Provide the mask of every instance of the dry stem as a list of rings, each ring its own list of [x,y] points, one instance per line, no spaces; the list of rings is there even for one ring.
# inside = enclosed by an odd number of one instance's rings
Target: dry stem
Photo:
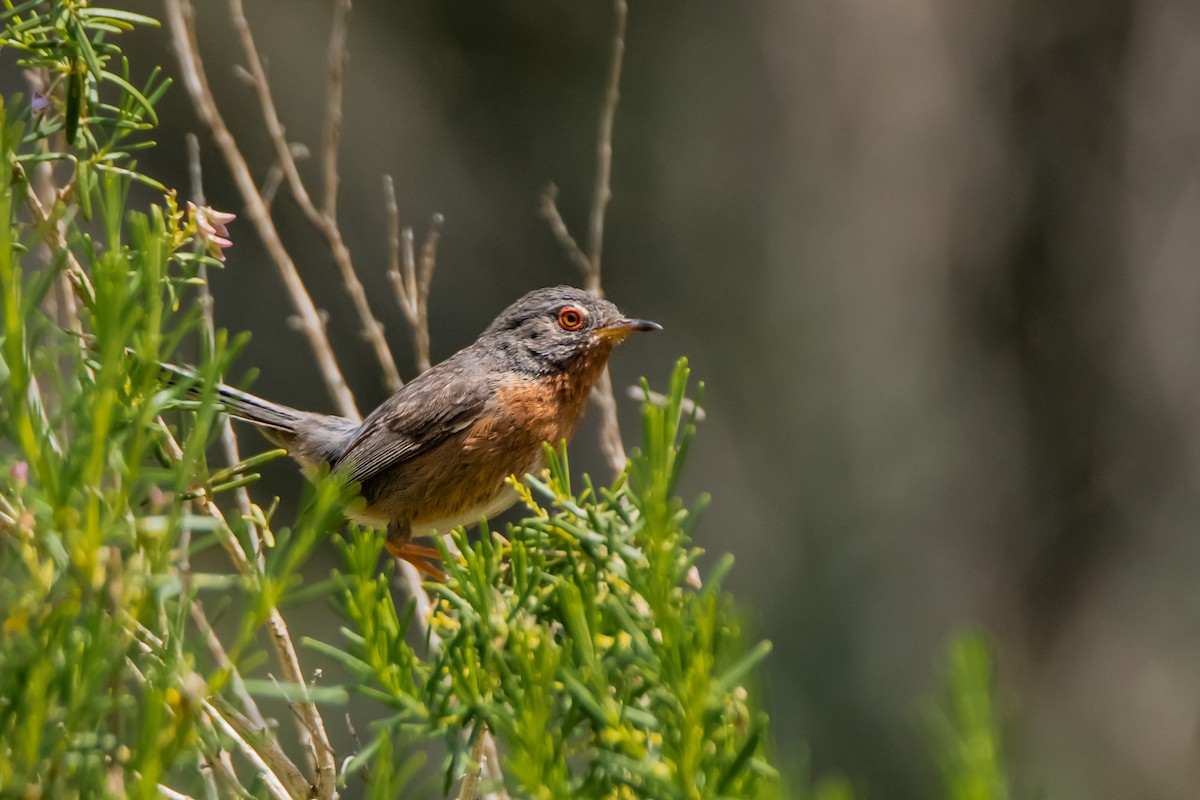
[[[303,699],[292,704],[302,724],[299,729],[311,748],[317,766],[315,778],[311,783],[313,796],[325,800],[334,796],[336,765],[333,751],[321,715],[314,702],[309,699]],[[307,687],[294,645],[282,616],[277,608],[272,608],[268,617],[269,638],[275,651],[286,681],[297,685],[306,691]],[[256,575],[256,566],[242,549],[219,507],[206,495],[200,502],[204,512],[218,522],[219,539],[241,574],[252,578]],[[182,450],[164,422],[160,418],[159,423],[164,435],[164,445],[172,459],[182,458]]]
[[[235,179],[251,219],[277,267],[321,369],[321,374],[342,416],[359,420],[357,407],[336,360],[320,316],[271,219],[267,205],[252,178],[243,155],[220,114],[207,81],[194,30],[194,11],[189,0],[165,0],[169,25],[181,65],[182,78],[200,118],[209,127]],[[297,201],[308,217],[329,239],[335,258],[389,384],[396,390],[402,385],[378,323],[373,319],[332,213],[336,206],[326,201],[326,213],[318,212],[304,187],[273,104],[266,78],[238,0],[229,0],[281,168]],[[332,793],[335,766],[323,723],[313,704],[306,702],[300,705],[300,717],[313,740],[313,748],[320,766],[316,783],[322,798]],[[413,293],[416,330],[426,331],[423,338],[418,335],[418,354],[428,361],[427,313],[428,285],[436,252],[437,234],[432,231],[423,250],[421,280]],[[284,620],[276,609],[270,617],[271,636],[288,681],[305,685]],[[428,635],[429,601],[416,570],[403,562],[399,573],[407,591],[419,601],[418,623]],[[326,126],[326,191],[336,192],[336,178],[328,179],[328,170],[336,170],[336,131]],[[249,573],[250,563],[231,535],[220,537],[241,573]],[[331,57],[344,62],[344,29],[331,37]],[[330,74],[330,92],[340,109],[341,75]],[[334,27],[344,23],[349,4],[340,0]],[[206,510],[226,525],[216,504],[206,503]]]
[[[556,204],[558,189],[554,184],[549,184],[542,197],[541,212],[550,225],[553,233],[567,256],[587,280],[592,272],[592,263],[580,247],[570,232]]]
[[[329,219],[336,219],[337,192],[339,179],[338,168],[338,153],[343,117],[343,97],[344,75],[347,53],[348,20],[351,8],[351,0],[335,0],[328,52],[328,69],[325,125],[323,136],[323,154],[322,161],[324,176],[323,213]]]
[[[593,266],[586,289],[600,295],[600,271],[605,215],[611,195],[612,136],[616,110],[620,99],[619,86],[623,63],[625,33],[627,17],[627,0],[614,0],[615,21],[608,88],[600,119],[598,137],[598,160],[589,227],[588,259]]]
[[[423,372],[431,366],[428,321],[428,302],[443,218],[441,214],[434,214],[422,248],[419,263],[414,248],[414,234],[410,227],[401,228],[392,176],[384,176],[385,204],[389,226],[389,266],[387,275],[393,286],[397,301],[413,334],[414,350],[418,371]]]
[[[214,727],[235,741],[243,755],[256,769],[262,778],[270,794],[278,800],[293,800],[293,796],[283,784],[281,779],[266,763],[257,749],[251,745],[209,701],[205,699],[203,706],[206,715]],[[294,796],[303,797],[307,795],[301,794]]]
[[[192,202],[198,207],[206,206],[198,137],[190,133],[186,137],[191,185]],[[198,270],[198,276],[202,281],[200,288],[200,302],[204,320],[204,332],[210,352],[215,344],[214,302],[208,282],[207,266],[201,260]],[[233,465],[240,463],[241,459],[231,419],[227,415],[223,415],[220,423],[222,448],[228,464]],[[245,515],[250,515],[252,510],[249,494],[245,487],[241,486],[234,491],[239,509]],[[252,527],[254,550],[261,562],[263,555],[260,541],[254,528]]]
[[[325,174],[324,208],[318,210],[304,184],[277,111],[251,29],[244,13],[242,0],[229,0],[230,11],[258,97],[267,130],[274,145],[277,157],[296,202],[314,227],[327,239],[336,265],[362,325],[364,334],[372,348],[383,372],[385,383],[392,392],[398,390],[402,384],[394,359],[387,344],[382,324],[374,316],[336,219],[337,161],[336,153],[341,127],[342,65],[345,59],[346,17],[350,3],[340,0],[336,7],[330,45],[330,75],[322,162]]]
[[[483,770],[486,757],[484,753],[487,730],[485,726],[473,747],[471,753],[472,764],[467,769],[459,795],[457,800],[475,800],[480,776]]]
[[[226,161],[245,204],[247,212],[282,279],[295,312],[317,360],[320,373],[340,414],[354,419],[358,418],[356,403],[338,365],[319,313],[279,235],[237,143],[220,114],[208,83],[199,52],[194,29],[194,10],[189,0],[165,0],[168,24],[180,64],[181,77],[199,117],[210,130]]]
[[[612,135],[616,111],[620,99],[619,88],[623,63],[625,34],[628,8],[626,0],[614,0],[615,19],[608,84],[600,117],[597,140],[597,168],[589,217],[587,251],[583,250],[569,231],[556,205],[556,189],[552,184],[543,195],[542,212],[550,224],[553,232],[571,260],[580,270],[584,279],[584,289],[598,297],[604,296],[601,281],[601,260],[606,209],[611,198]],[[621,436],[616,404],[610,374],[606,367],[591,395],[600,411],[600,442],[602,450],[614,474],[619,475],[625,468],[627,460]]]

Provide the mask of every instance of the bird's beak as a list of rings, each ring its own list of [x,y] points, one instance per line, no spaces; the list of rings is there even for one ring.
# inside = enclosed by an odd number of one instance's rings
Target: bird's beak
[[[625,318],[600,328],[596,329],[596,333],[603,337],[616,340],[618,342],[622,341],[633,332],[662,330],[662,326],[657,323],[646,320]]]

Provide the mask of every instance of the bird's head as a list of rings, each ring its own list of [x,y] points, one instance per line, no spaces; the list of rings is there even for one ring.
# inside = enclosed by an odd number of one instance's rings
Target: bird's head
[[[570,370],[575,364],[605,362],[613,347],[635,332],[661,330],[657,323],[625,316],[610,302],[573,287],[560,286],[531,291],[504,310],[479,338],[478,344],[502,359],[509,370],[538,375]]]

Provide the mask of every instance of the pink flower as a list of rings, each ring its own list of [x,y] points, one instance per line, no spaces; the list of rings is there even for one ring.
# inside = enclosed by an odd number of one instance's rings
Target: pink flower
[[[196,229],[198,239],[206,246],[211,256],[221,261],[225,260],[223,249],[233,246],[226,225],[237,217],[233,213],[220,212],[207,206],[197,206],[189,200],[188,207],[190,218]]]
[[[28,464],[24,461],[17,461],[13,463],[8,472],[9,479],[16,483],[25,483],[28,479]]]

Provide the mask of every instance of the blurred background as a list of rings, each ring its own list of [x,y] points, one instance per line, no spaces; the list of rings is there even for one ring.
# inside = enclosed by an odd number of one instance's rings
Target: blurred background
[[[715,496],[697,539],[711,553],[736,554],[730,584],[756,633],[776,643],[763,675],[780,763],[849,777],[866,798],[927,798],[938,784],[925,722],[950,636],[980,625],[997,647],[1000,694],[1018,797],[1195,798],[1200,777],[1200,8],[1194,0],[660,0],[634,3],[630,13],[604,256],[607,293],[628,312],[664,323],[665,333],[629,342],[613,360],[615,384],[663,383],[676,357],[686,354],[708,390],[686,491]],[[351,22],[340,212],[349,247],[406,376],[413,375],[410,340],[388,284],[382,174],[395,176],[402,218],[422,236],[433,212],[446,216],[430,308],[434,361],[469,343],[503,306],[531,287],[579,280],[538,212],[540,193],[554,181],[565,219],[582,238],[595,170],[595,138],[614,22],[608,1],[357,0]],[[213,277],[219,325],[254,333],[240,364],[262,370],[254,389],[287,404],[331,411],[274,272],[246,221],[237,221],[227,269]],[[323,0],[260,0],[247,4],[290,140],[319,148],[330,6]],[[329,312],[337,352],[364,409],[387,396],[325,245],[281,190],[275,214],[319,305]],[[201,47],[219,103],[261,181],[274,161],[252,89],[235,74],[241,55],[223,3],[198,2]],[[177,85],[160,111],[165,126],[145,168],[169,185],[187,186],[184,134],[200,132],[211,206],[242,213],[223,163]],[[164,32],[144,32],[127,49],[136,65],[176,64]],[[573,465],[603,475],[593,416],[577,438]],[[294,502],[302,479],[286,464],[273,464],[266,489]],[[621,400],[627,445],[637,441],[636,404]],[[336,617],[319,601],[309,617],[314,630],[334,629]],[[335,563],[329,548],[312,568],[320,576]]]

